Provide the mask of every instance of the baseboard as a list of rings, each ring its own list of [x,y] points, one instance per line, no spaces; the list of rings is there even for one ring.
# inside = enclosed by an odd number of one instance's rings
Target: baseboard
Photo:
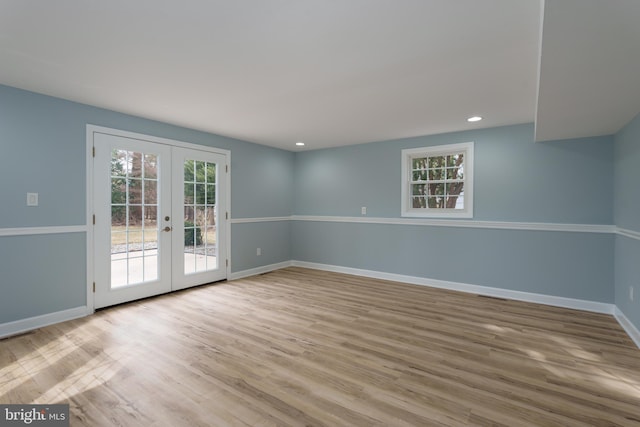
[[[389,273],[330,265],[298,261],[293,261],[291,265],[301,267],[381,279],[451,290],[508,299],[542,304],[566,308],[609,314],[613,314],[615,306],[612,304],[533,293],[455,282]]]
[[[614,312],[614,316],[618,322],[625,331],[634,342],[639,349],[640,347],[640,332],[635,326],[624,314],[616,305]]]
[[[35,329],[62,322],[86,316],[93,312],[85,306],[79,307],[47,314],[19,320],[2,324],[0,324],[0,338],[4,338],[29,331]]]
[[[316,263],[292,260],[263,266],[231,273],[228,280],[234,280],[265,273],[292,266],[314,269],[394,281],[496,297],[561,307],[588,311],[613,315],[621,326],[640,349],[640,331],[630,322],[619,308],[612,304],[532,293],[433,279],[368,270]],[[0,325],[0,339],[50,325],[86,316],[92,313],[92,310],[85,306],[75,308],[5,323]]]
[[[267,265],[251,269],[234,272],[229,275],[228,280],[235,280],[255,275],[267,273],[273,271],[284,268],[289,267],[293,265],[293,261],[287,261],[283,262]]]

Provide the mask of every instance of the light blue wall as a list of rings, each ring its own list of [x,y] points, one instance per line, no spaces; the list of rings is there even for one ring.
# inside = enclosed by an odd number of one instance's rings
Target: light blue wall
[[[101,109],[0,85],[0,146],[3,150],[0,159],[0,180],[12,183],[2,187],[3,204],[0,213],[0,228],[14,227],[85,224],[85,159],[86,125],[91,124],[230,150],[232,187],[231,203],[232,217],[237,218],[291,215],[293,203],[292,180],[294,156],[292,152],[277,149]],[[26,192],[40,192],[40,206],[34,209],[26,206]]]
[[[236,240],[243,242],[243,245],[232,246],[231,258],[233,271],[243,271],[267,265],[275,264],[292,259],[291,244],[291,225],[289,220],[264,223],[254,223],[232,224],[232,234]],[[257,256],[257,248],[261,248],[261,255]]]
[[[602,137],[534,144],[531,124],[372,143],[348,147],[293,153],[0,86],[0,228],[85,225],[85,153],[86,123],[231,150],[231,207],[233,219],[297,215],[360,216],[360,207],[367,206],[369,217],[400,217],[400,155],[403,148],[475,141],[475,220],[593,224],[611,224],[615,221],[616,225],[640,232],[640,197],[636,183],[640,182],[638,143],[640,123],[638,118],[614,137]],[[607,234],[296,221],[233,223],[231,238],[232,272],[243,271],[292,259],[609,303],[615,302],[636,325],[640,325],[639,305],[626,302],[628,283],[638,281],[639,241]],[[55,235],[0,237],[0,323],[58,311],[85,304],[86,249],[83,232]],[[40,193],[40,207],[26,208],[26,192]],[[262,248],[262,256],[256,256],[256,247]]]
[[[616,135],[614,160],[615,168],[614,191],[614,213],[615,223],[618,227],[640,233],[640,114]],[[640,331],[640,241],[626,236],[617,235],[615,246],[615,304],[635,326]],[[629,286],[634,286],[635,295],[633,303],[629,297]]]
[[[640,331],[640,241],[623,236],[616,236],[615,245],[615,304],[634,325]],[[634,301],[629,300],[629,286],[634,286]]]
[[[613,236],[608,234],[528,231],[397,225],[295,221],[293,225],[293,251],[297,260],[302,261],[469,284],[607,303],[613,303],[611,280],[613,273]]]
[[[0,324],[8,322],[86,305],[86,266],[85,245],[86,237],[84,233],[70,233],[39,236],[14,236],[0,237]]]
[[[542,143],[533,143],[533,125],[513,126],[373,143],[347,147],[296,153],[295,213],[299,215],[343,216],[360,217],[360,207],[365,206],[369,217],[400,217],[401,150],[407,148],[475,141],[474,220],[521,222],[598,224],[612,224],[613,147],[612,136]],[[501,288],[609,303],[613,303],[613,236],[608,234],[503,230],[445,227],[295,221],[293,225],[293,253],[297,260]]]
[[[287,216],[293,212],[293,153],[71,102],[0,85],[0,228],[84,225],[86,208],[86,125],[91,124],[231,150],[231,212],[233,218]],[[0,323],[82,306],[86,298],[86,250],[84,233],[67,235],[0,237],[0,253],[5,254],[0,261]],[[233,224],[231,239],[232,265],[255,267],[290,260],[290,239],[275,237],[272,223]],[[26,192],[39,192],[39,207],[26,207]],[[244,254],[255,253],[256,239],[261,244],[265,255],[260,258],[241,259]],[[248,238],[250,234],[243,228],[250,227],[257,237]]]
[[[612,224],[612,204],[613,148],[612,137],[600,137],[542,143],[533,143],[533,124],[521,125],[413,138],[297,153],[296,157],[295,214],[302,215],[360,216],[360,208],[366,205],[368,217],[400,217],[401,149],[475,141],[474,220],[537,222],[603,224]]]
[[[2,152],[0,159],[0,176],[2,203],[0,209],[0,228],[38,226],[60,226],[85,224],[85,163],[86,149],[81,146],[87,136],[82,121],[87,111],[79,105],[11,88],[0,86],[0,145]],[[26,192],[39,192],[39,207],[26,207]]]

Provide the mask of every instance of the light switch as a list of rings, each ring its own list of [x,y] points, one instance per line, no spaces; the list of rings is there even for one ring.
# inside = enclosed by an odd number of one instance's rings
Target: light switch
[[[27,193],[27,206],[38,206],[38,193]]]

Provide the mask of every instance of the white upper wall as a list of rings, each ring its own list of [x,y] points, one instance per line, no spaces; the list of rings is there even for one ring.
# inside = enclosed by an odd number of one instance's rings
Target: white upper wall
[[[640,112],[640,0],[545,0],[544,11],[539,90],[536,120],[536,140],[540,141],[610,134],[614,134]]]

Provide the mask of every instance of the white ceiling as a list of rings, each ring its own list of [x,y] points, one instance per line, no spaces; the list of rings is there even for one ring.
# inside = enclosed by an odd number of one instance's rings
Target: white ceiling
[[[303,141],[311,149],[478,128],[537,121],[537,139],[554,139],[614,132],[640,110],[637,78],[640,40],[638,0],[547,0],[541,53],[541,0],[65,0],[0,0],[0,84],[6,85],[253,142],[296,151],[295,141]],[[586,89],[598,100],[610,100],[602,108],[583,95]],[[486,119],[473,125],[464,119],[477,113]],[[595,114],[606,114],[598,125],[589,116]],[[593,34],[599,42],[596,50],[589,49]],[[624,40],[612,53],[609,44]],[[603,36],[613,26],[615,36]],[[626,101],[613,106],[621,95]],[[576,32],[587,37],[576,41]],[[618,70],[624,69],[622,82]]]
[[[539,90],[536,121],[536,139],[540,141],[612,134],[616,132],[640,112],[640,0],[546,0],[544,8],[544,18]]]

